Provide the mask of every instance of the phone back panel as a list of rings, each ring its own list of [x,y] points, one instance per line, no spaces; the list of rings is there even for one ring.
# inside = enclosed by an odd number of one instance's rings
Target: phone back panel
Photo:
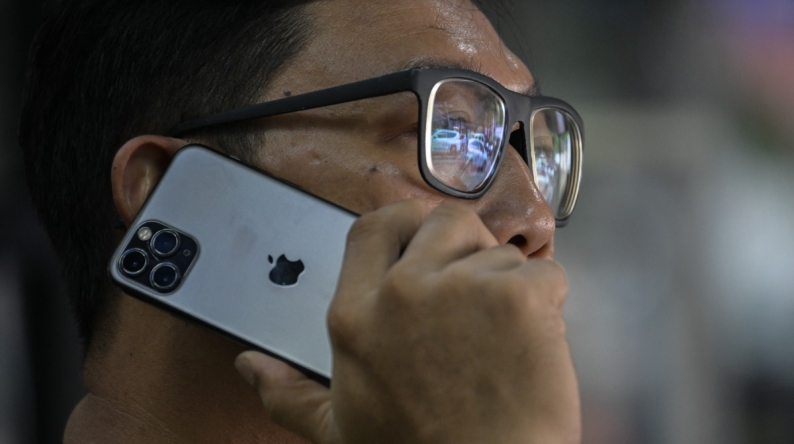
[[[165,306],[325,377],[329,378],[331,373],[331,351],[326,328],[326,313],[335,290],[342,263],[346,237],[355,215],[206,148],[191,146],[179,151],[112,258],[109,268],[115,282],[139,298]],[[160,222],[192,237],[199,244],[194,260],[177,288],[166,296],[132,279],[119,269],[120,258],[139,226],[146,221]],[[296,284],[287,286],[273,284],[268,275],[281,254],[291,261],[301,261],[305,268]]]

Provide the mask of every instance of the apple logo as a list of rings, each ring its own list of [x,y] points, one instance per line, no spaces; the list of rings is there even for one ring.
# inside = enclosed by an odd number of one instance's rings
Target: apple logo
[[[291,286],[296,284],[301,274],[305,269],[303,262],[301,260],[295,261],[289,261],[283,253],[276,260],[275,265],[269,273],[269,278],[272,283],[279,286]],[[273,264],[273,257],[269,255],[268,258],[269,263]]]

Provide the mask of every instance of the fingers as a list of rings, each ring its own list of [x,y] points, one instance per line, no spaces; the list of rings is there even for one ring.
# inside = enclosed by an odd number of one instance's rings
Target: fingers
[[[439,270],[453,261],[467,256],[475,252],[497,246],[498,242],[473,210],[462,205],[451,203],[442,204],[431,212],[424,204],[416,200],[405,200],[360,217],[350,230],[344,261],[345,266],[340,277],[338,295],[360,293],[377,287],[388,269],[397,261],[404,249],[403,257],[428,271]]]
[[[238,356],[234,364],[243,377],[258,390],[261,399],[268,412],[271,419],[281,426],[319,444],[331,444],[335,435],[334,424],[331,411],[330,390],[307,378],[298,371],[283,362],[260,353],[249,351]]]
[[[408,265],[408,274],[398,273],[398,280],[402,280],[418,271],[422,274],[441,270],[452,262],[484,249],[498,246],[498,242],[483,223],[474,210],[460,204],[450,203],[442,204],[431,211],[425,204],[417,200],[407,200],[381,208],[358,219],[349,232],[344,261],[335,297],[329,310],[328,324],[332,343],[339,345],[338,339],[346,331],[355,331],[356,319],[361,320],[356,314],[362,312],[360,303],[370,300],[383,285],[385,275],[398,260]],[[500,262],[493,266],[484,261],[485,267],[502,266]],[[400,283],[400,288],[408,288]]]
[[[479,251],[464,258],[451,265],[452,268],[460,268],[470,273],[485,272],[496,272],[512,270],[524,264],[528,260],[517,246],[509,244],[505,244]]]
[[[347,295],[353,296],[365,294],[379,286],[384,274],[399,258],[401,253],[422,224],[430,210],[418,200],[407,200],[384,207],[361,217],[355,222],[348,235],[347,246],[344,259],[344,266],[341,273],[336,294],[342,303]]]
[[[473,253],[499,245],[497,240],[484,224],[475,211],[460,204],[450,203],[445,203],[436,208],[427,218],[406,249],[403,258],[406,262],[411,262],[422,269],[429,271],[436,271],[445,267],[454,261],[467,256]]]

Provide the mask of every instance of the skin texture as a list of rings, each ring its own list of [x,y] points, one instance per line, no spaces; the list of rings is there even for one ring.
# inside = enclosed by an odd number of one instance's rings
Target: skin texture
[[[298,443],[358,443],[579,442],[578,390],[566,340],[562,308],[568,290],[563,270],[552,261],[554,220],[533,182],[530,171],[515,150],[510,149],[489,193],[475,201],[462,201],[439,193],[422,181],[416,161],[416,102],[409,93],[272,118],[260,123],[268,141],[255,156],[257,166],[363,215],[351,231],[340,283],[328,318],[335,359],[332,391],[320,387],[282,363],[250,351],[236,360],[242,379],[232,364],[242,350],[236,345],[123,294],[103,326],[106,340],[89,350],[84,377],[91,394],[75,409],[66,431],[65,442],[165,442]],[[307,49],[287,64],[262,96],[263,101],[394,72],[410,64],[467,65],[520,92],[534,84],[528,69],[504,47],[486,18],[468,3],[429,0],[383,1],[327,0],[309,6],[318,28]],[[112,172],[113,195],[120,215],[130,224],[176,151],[188,141],[142,135],[124,144],[115,159]]]

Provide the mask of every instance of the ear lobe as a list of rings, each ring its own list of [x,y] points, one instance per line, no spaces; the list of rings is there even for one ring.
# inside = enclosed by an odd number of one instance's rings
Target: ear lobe
[[[129,226],[137,215],[146,200],[166,170],[174,154],[188,142],[162,136],[146,135],[136,137],[128,141],[120,148],[115,157],[112,165],[111,178],[114,202],[117,210],[125,223]]]

